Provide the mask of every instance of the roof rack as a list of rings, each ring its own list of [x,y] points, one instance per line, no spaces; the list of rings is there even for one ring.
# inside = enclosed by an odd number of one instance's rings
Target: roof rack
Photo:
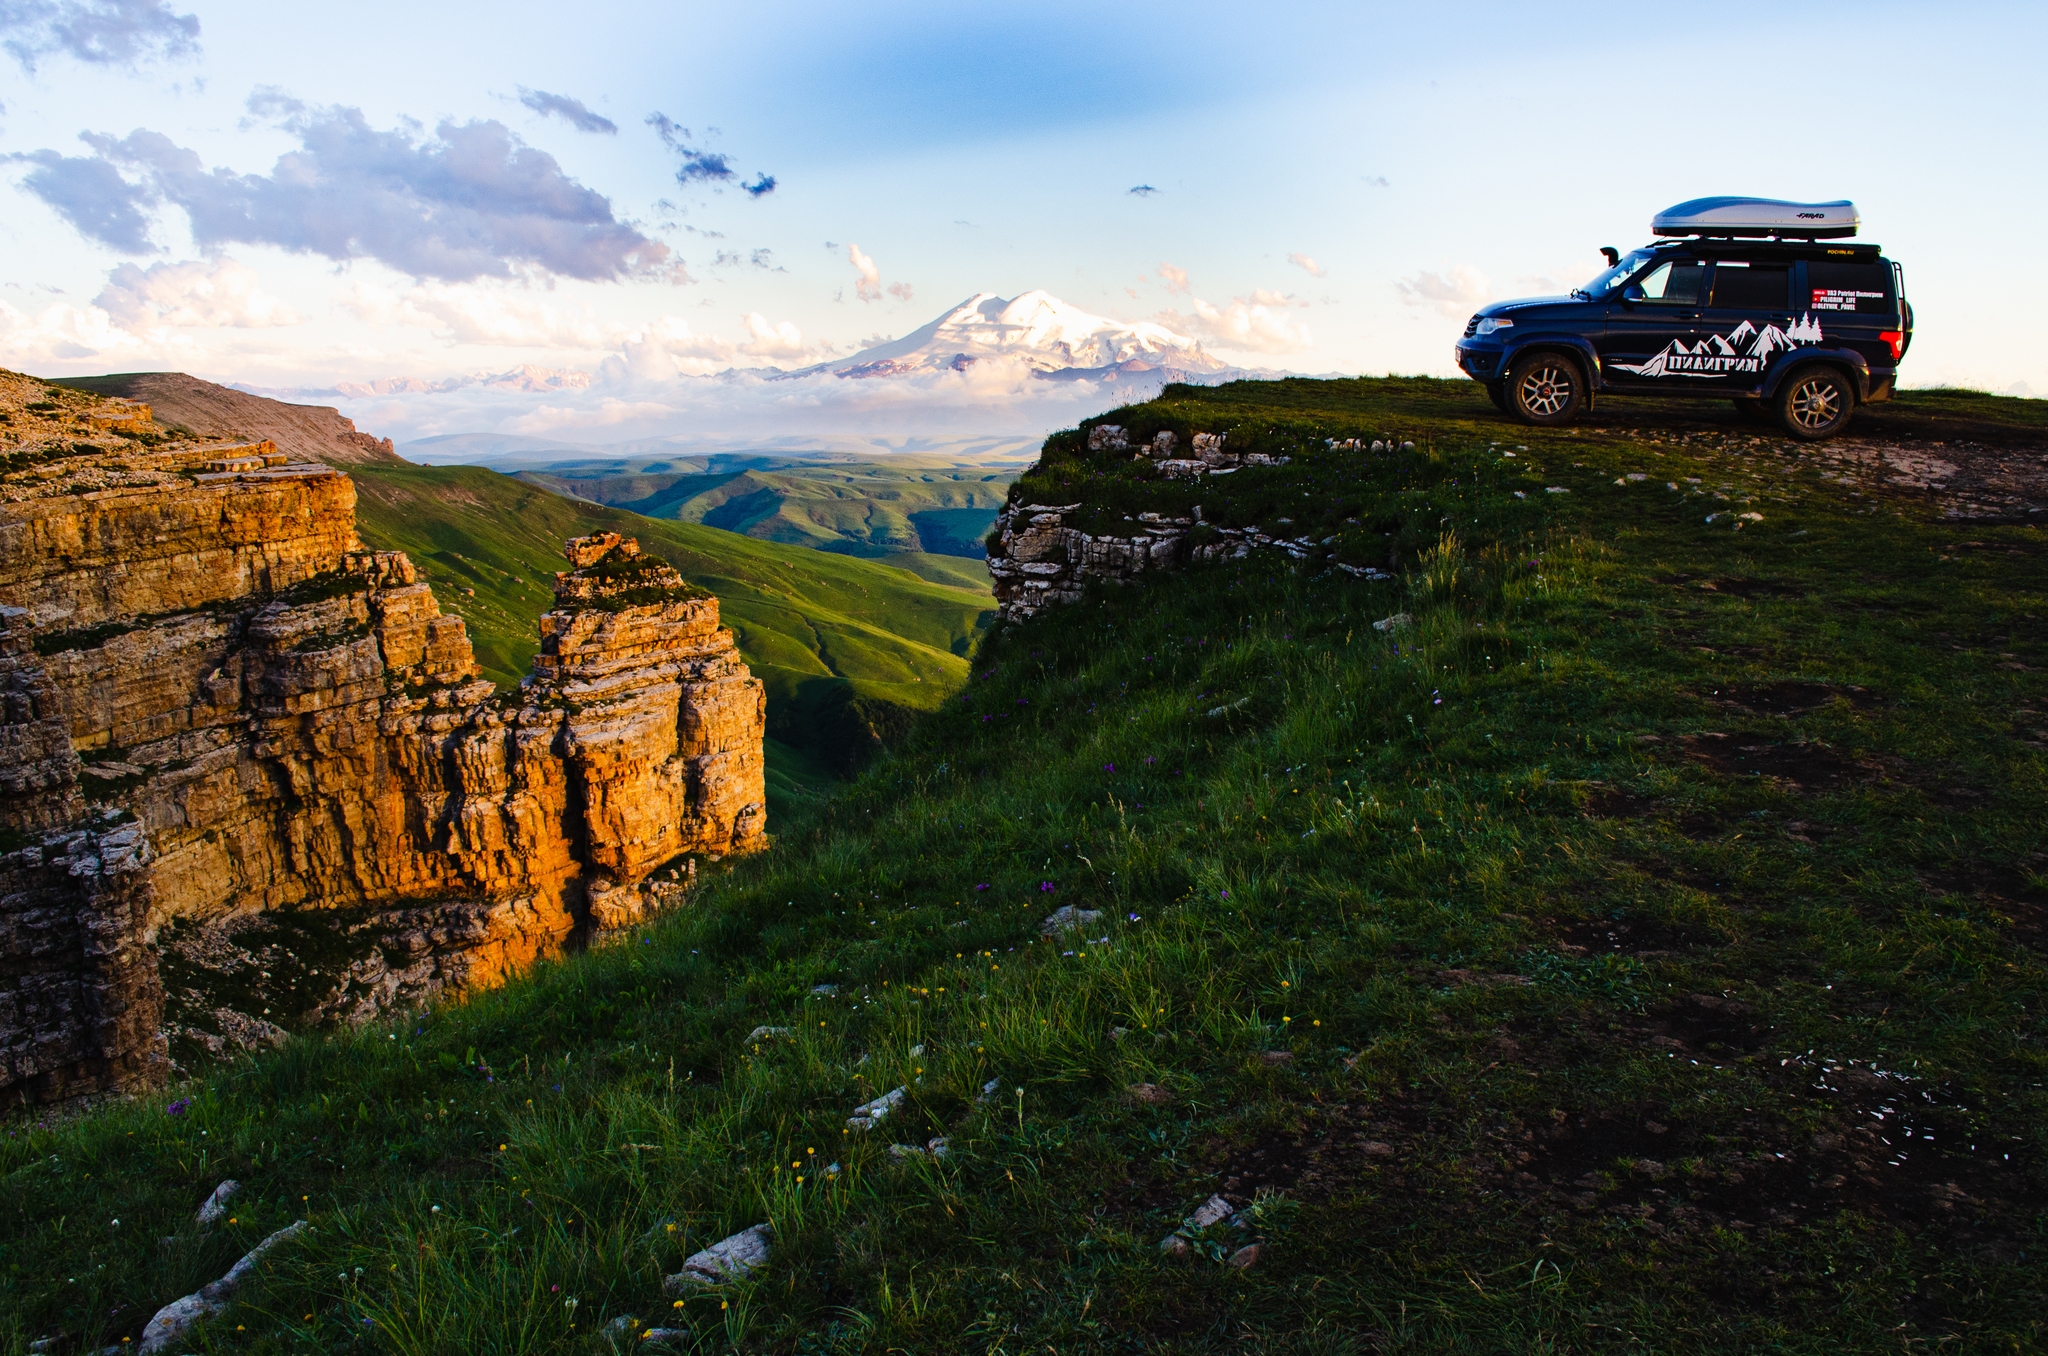
[[[1680,203],[1652,217],[1652,233],[1661,236],[1804,239],[1809,240],[1849,237],[1856,234],[1861,220],[1854,203],[1846,200],[1816,203],[1802,203],[1750,197],[1707,197]]]

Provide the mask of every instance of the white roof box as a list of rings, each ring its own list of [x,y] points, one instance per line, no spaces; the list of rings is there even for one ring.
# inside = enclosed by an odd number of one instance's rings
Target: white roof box
[[[1852,201],[1801,203],[1750,197],[1708,197],[1682,202],[1653,217],[1652,233],[1659,236],[1783,237],[1812,239],[1855,236],[1861,219]]]

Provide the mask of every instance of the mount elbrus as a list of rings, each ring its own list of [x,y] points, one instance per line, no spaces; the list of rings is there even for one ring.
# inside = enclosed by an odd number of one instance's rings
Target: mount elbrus
[[[46,1102],[153,1083],[167,1070],[162,934],[211,930],[203,945],[180,949],[177,981],[198,1038],[282,1034],[263,1011],[204,1011],[208,981],[251,985],[290,965],[300,1012],[354,1019],[443,988],[485,982],[570,940],[630,923],[678,887],[690,854],[740,852],[765,842],[764,696],[719,620],[719,601],[616,534],[569,540],[532,676],[508,693],[480,680],[462,620],[444,615],[404,554],[364,550],[354,530],[355,485],[342,471],[256,443],[220,444],[160,429],[148,410],[0,373],[0,789],[0,922],[11,956],[0,976],[0,1100]],[[319,936],[318,958],[235,942],[245,924],[284,919]]]

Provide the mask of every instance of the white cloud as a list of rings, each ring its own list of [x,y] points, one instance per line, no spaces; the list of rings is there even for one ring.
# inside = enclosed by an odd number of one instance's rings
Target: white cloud
[[[1470,265],[1458,264],[1441,274],[1431,271],[1421,271],[1395,284],[1404,304],[1430,308],[1447,317],[1462,318],[1491,298],[1492,288],[1486,276]]]
[[[1320,278],[1327,276],[1327,269],[1310,256],[1299,252],[1291,252],[1287,257],[1287,263],[1303,269],[1313,277]]]
[[[128,330],[144,330],[160,326],[187,328],[262,328],[302,324],[305,318],[261,290],[257,271],[225,255],[217,259],[155,264],[146,269],[127,263],[116,266],[94,304]]]
[[[821,358],[830,352],[829,348],[820,352],[804,345],[801,332],[794,323],[786,321],[774,325],[758,313],[749,312],[742,319],[750,337],[749,341],[738,346],[738,351],[748,356],[788,365],[804,365]]]
[[[378,285],[358,283],[340,297],[340,304],[375,326],[404,325],[427,330],[440,340],[458,344],[592,350],[614,348],[627,332],[621,324],[600,321],[587,308],[578,315],[513,289],[432,282],[416,285],[402,292]]]
[[[1162,261],[1157,271],[1157,276],[1164,280],[1169,291],[1177,291],[1192,295],[1189,283],[1189,276],[1186,270],[1169,263]]]
[[[1224,308],[1199,298],[1191,298],[1192,313],[1165,310],[1153,318],[1159,323],[1206,342],[1214,348],[1249,354],[1283,354],[1303,351],[1314,345],[1307,325],[1294,322],[1284,311],[1297,303],[1261,288],[1250,297],[1235,298]]]
[[[848,244],[848,258],[860,275],[856,283],[856,296],[863,301],[880,301],[882,290],[879,269],[871,258],[863,252],[857,244]]]
[[[106,310],[96,305],[81,307],[56,302],[32,316],[0,300],[0,366],[28,370],[98,358],[111,354],[142,355],[153,364],[192,366],[204,356],[204,350],[188,336],[161,327],[147,334],[137,334],[117,324]]]

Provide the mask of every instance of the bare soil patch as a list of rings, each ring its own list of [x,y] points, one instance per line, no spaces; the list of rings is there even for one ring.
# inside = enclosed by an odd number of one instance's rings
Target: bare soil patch
[[[1739,735],[1704,733],[1685,737],[1684,747],[1687,758],[1725,776],[1744,778],[1761,776],[1811,794],[1832,791],[1869,776],[1872,770],[1817,744],[1801,742],[1772,742]]]

